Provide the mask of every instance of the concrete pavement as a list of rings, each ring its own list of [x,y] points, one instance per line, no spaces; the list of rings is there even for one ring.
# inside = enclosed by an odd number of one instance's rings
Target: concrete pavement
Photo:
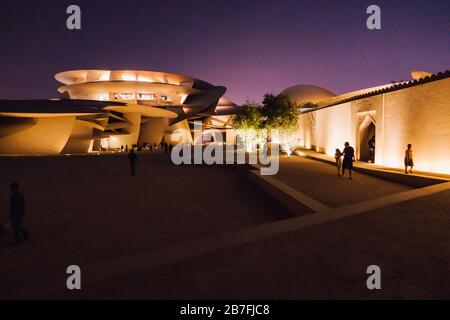
[[[173,166],[160,154],[143,156],[143,164],[138,170],[138,177],[129,177],[124,156],[80,157],[0,160],[5,168],[5,179],[23,181],[25,191],[34,208],[27,219],[27,224],[33,232],[31,241],[18,247],[0,246],[0,273],[8,276],[0,279],[0,298],[70,298],[229,299],[392,298],[449,298],[450,243],[448,235],[450,216],[449,191],[442,186],[414,189],[357,173],[353,182],[336,177],[333,166],[296,157],[281,160],[281,171],[275,179],[330,207],[329,211],[309,214],[293,219],[278,220],[289,216],[281,207],[241,176],[230,166]],[[70,292],[64,289],[67,264],[79,264],[84,271],[85,280],[82,292]],[[370,264],[379,264],[382,270],[382,291],[369,291],[365,286],[365,269]]]

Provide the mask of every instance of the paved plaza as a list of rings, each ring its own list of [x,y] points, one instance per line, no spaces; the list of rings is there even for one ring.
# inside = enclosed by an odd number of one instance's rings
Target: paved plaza
[[[322,210],[306,210],[295,218],[278,202],[248,179],[234,166],[173,166],[161,152],[140,155],[141,164],[136,177],[129,176],[127,158],[123,155],[0,158],[5,187],[1,197],[1,221],[6,224],[8,183],[14,181],[22,183],[28,206],[26,225],[32,232],[30,241],[19,246],[10,246],[11,230],[7,227],[7,238],[0,240],[0,298],[101,298],[192,299],[255,299],[450,298],[450,186],[445,184],[419,189],[355,172],[353,182],[338,177],[332,165],[295,156],[281,158],[280,173],[271,178],[324,205]],[[65,290],[65,268],[72,264],[80,265],[83,273],[83,290],[78,292]],[[382,290],[371,291],[366,288],[366,267],[373,264],[380,265],[382,273]]]

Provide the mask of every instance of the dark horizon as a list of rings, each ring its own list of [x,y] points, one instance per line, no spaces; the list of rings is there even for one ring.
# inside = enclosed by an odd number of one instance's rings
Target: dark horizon
[[[84,1],[21,1],[0,4],[0,68],[2,75],[0,82],[0,99],[33,99],[58,97],[57,88],[59,84],[53,77],[58,72],[74,69],[136,69],[162,71],[183,74],[228,87],[226,97],[240,104],[247,99],[260,100],[265,92],[279,93],[285,88],[298,84],[314,84],[330,90],[337,94],[388,83],[393,80],[408,80],[412,70],[439,72],[449,69],[450,50],[448,20],[450,5],[448,1],[369,1],[228,1],[224,3],[213,1]],[[80,5],[82,12],[82,31],[70,31],[66,29],[66,8],[71,4]],[[374,3],[381,7],[382,30],[367,30],[366,25],[366,7]]]

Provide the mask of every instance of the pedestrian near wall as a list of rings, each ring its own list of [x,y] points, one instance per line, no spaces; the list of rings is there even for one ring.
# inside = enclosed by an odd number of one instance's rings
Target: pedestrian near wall
[[[353,147],[350,146],[349,142],[345,142],[345,147],[343,151],[344,159],[343,158],[342,173],[342,177],[345,177],[345,170],[347,169],[349,172],[349,179],[353,179],[352,176],[353,163],[355,160],[354,151]]]
[[[409,173],[413,173],[412,168],[413,170],[414,165],[413,156],[412,144],[408,144],[405,153],[404,166],[405,164],[405,174],[408,174],[408,167],[410,167],[410,169]]]

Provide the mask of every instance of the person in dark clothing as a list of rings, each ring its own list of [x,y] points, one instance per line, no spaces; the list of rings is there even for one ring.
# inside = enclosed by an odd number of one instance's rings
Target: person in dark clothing
[[[165,142],[163,146],[164,150],[164,154],[167,155],[168,153],[168,144],[166,143]]]
[[[374,163],[375,155],[375,136],[373,136],[368,142],[368,155],[369,157],[368,162],[370,162]]]
[[[136,163],[140,164],[139,163],[139,160],[135,152],[134,153],[134,148],[131,148],[128,157],[130,165],[131,173],[132,176],[135,176]]]
[[[412,171],[414,166],[413,155],[412,144],[408,144],[405,153],[404,163],[405,167],[405,174],[408,174],[408,167],[410,167],[410,169],[409,173],[413,173],[413,171]]]
[[[342,153],[343,153],[344,156],[342,168],[342,177],[345,177],[345,169],[348,169],[349,173],[349,179],[352,179],[352,174],[353,162],[355,161],[354,150],[347,141],[346,143],[345,141],[345,147]]]
[[[10,204],[10,220],[11,224],[14,234],[14,244],[17,244],[28,239],[29,233],[22,225],[25,214],[25,198],[23,194],[19,191],[20,185],[16,182],[11,184],[10,189],[11,187]]]

